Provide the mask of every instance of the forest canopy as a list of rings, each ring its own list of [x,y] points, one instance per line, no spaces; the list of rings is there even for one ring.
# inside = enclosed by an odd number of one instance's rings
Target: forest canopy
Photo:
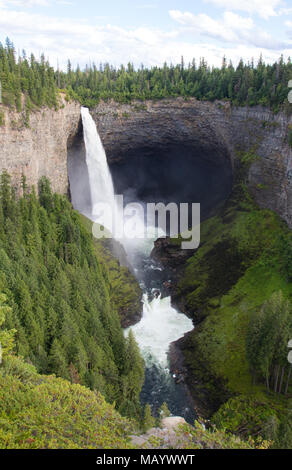
[[[115,68],[108,63],[104,64],[86,66],[83,71],[78,64],[74,70],[69,59],[66,71],[54,70],[43,55],[37,60],[32,53],[29,58],[25,51],[17,55],[13,43],[7,38],[5,45],[0,44],[0,80],[2,84],[4,104],[16,107],[18,111],[25,109],[29,110],[34,106],[58,107],[58,90],[66,91],[67,99],[74,98],[85,106],[92,107],[102,100],[113,99],[120,102],[129,102],[133,100],[160,99],[181,96],[185,98],[194,97],[199,100],[227,100],[236,106],[249,105],[261,105],[270,107],[276,112],[283,108],[290,112],[291,106],[288,101],[288,83],[292,76],[292,65],[290,57],[286,62],[282,56],[274,64],[266,64],[261,57],[245,63],[241,60],[236,66],[224,56],[221,67],[210,66],[203,57],[186,64],[182,56],[180,64],[174,65],[166,63],[162,66],[146,67],[142,65],[136,70],[132,63]],[[21,100],[23,94],[26,100]]]
[[[81,217],[73,208],[65,196],[52,194],[49,181],[43,177],[39,182],[38,197],[34,190],[28,191],[24,177],[22,183],[23,197],[17,198],[10,184],[10,176],[4,172],[0,178],[0,324],[3,328],[0,339],[4,346],[4,351],[11,349],[10,335],[14,333],[15,353],[34,365],[41,374],[55,374],[59,377],[84,385],[103,394],[108,402],[115,402],[119,411],[129,416],[136,416],[140,411],[139,396],[144,378],[144,365],[134,338],[124,338],[116,306],[111,296],[108,272],[96,253],[92,236],[83,225]]]

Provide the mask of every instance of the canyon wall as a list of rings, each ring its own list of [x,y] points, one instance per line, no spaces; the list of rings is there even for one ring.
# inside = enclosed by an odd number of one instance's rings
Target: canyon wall
[[[270,110],[260,107],[246,107],[236,108],[225,102],[200,102],[194,99],[175,98],[152,102],[125,104],[110,102],[101,102],[92,112],[105,148],[110,165],[116,164],[126,159],[130,160],[141,154],[152,159],[159,152],[163,150],[167,162],[167,153],[174,145],[178,150],[178,166],[183,165],[184,152],[179,153],[180,147],[194,148],[194,158],[206,159],[212,165],[226,168],[227,174],[230,164],[235,172],[239,151],[251,151],[258,156],[252,163],[249,170],[249,186],[259,205],[276,211],[292,228],[292,150],[288,141],[292,120],[283,113],[275,115]],[[39,178],[45,174],[52,182],[53,190],[65,194],[68,188],[67,148],[76,146],[76,136],[82,139],[80,128],[80,105],[74,102],[68,103],[62,98],[62,105],[58,111],[44,109],[31,113],[29,127],[25,126],[23,116],[0,105],[0,171],[6,168],[12,176],[13,183],[19,186],[21,174],[25,174],[29,185],[36,184]]]
[[[67,149],[78,130],[80,119],[80,104],[74,102],[68,103],[62,98],[59,110],[47,109],[42,109],[30,113],[29,122],[26,122],[24,115],[0,105],[0,171],[7,170],[12,178],[12,183],[18,191],[22,173],[26,176],[28,186],[36,185],[42,175],[51,179],[52,189],[59,193],[68,193]]]
[[[260,206],[274,210],[292,227],[292,150],[288,141],[289,130],[292,125],[292,118],[280,113],[276,115],[271,111],[262,107],[235,107],[225,102],[202,102],[192,99],[177,98],[145,103],[119,104],[112,102],[99,104],[92,112],[104,145],[110,164],[121,161],[125,158],[135,158],[140,151],[147,157],[155,156],[160,150],[167,149],[173,145],[186,145],[194,147],[194,157],[206,158],[214,165],[231,165],[234,173],[240,151],[250,151],[259,157],[252,162],[249,171],[249,188]],[[183,164],[183,151],[178,159],[178,167]]]

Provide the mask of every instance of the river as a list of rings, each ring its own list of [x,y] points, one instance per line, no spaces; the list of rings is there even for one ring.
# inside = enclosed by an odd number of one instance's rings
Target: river
[[[171,343],[177,340],[193,329],[193,323],[189,318],[175,309],[171,303],[171,297],[166,293],[165,282],[170,282],[169,275],[166,270],[156,262],[152,260],[150,254],[158,232],[153,229],[153,238],[135,240],[131,239],[121,240],[125,248],[143,292],[143,312],[141,320],[135,325],[131,327],[145,361],[145,382],[141,394],[141,404],[150,403],[154,415],[165,401],[170,411],[174,415],[184,417],[188,422],[193,423],[195,416],[191,400],[182,376],[176,377],[170,373],[168,352]],[[86,209],[86,215],[91,214],[92,220],[107,226],[108,218],[101,219],[99,203],[108,203],[109,207],[113,208],[115,204],[115,198],[113,184],[104,149],[95,124],[87,108],[81,109],[88,172],[92,206],[90,211]],[[140,221],[142,229],[144,221]],[[129,328],[124,333],[128,334]]]

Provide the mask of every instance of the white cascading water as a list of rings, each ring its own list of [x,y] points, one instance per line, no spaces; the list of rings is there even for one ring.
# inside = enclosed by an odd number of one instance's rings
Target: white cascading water
[[[114,211],[115,202],[114,199],[114,189],[111,174],[108,165],[105,152],[99,135],[97,131],[96,125],[90,113],[88,108],[82,107],[81,112],[86,152],[86,162],[88,170],[92,207],[92,214],[93,220],[97,220],[99,212],[98,207],[99,203],[104,203],[109,204]]]
[[[179,339],[187,332],[193,329],[193,325],[191,320],[171,306],[171,297],[167,297],[161,298],[161,294],[150,302],[147,294],[143,294],[143,315],[141,321],[131,328],[140,347],[143,356],[150,362],[156,362],[162,367],[168,369],[168,363],[167,354],[170,343]]]
[[[144,291],[143,300],[143,315],[139,323],[125,330],[126,336],[131,328],[145,360],[146,368],[159,370],[158,382],[167,382],[166,389],[161,385],[156,386],[156,390],[151,390],[152,384],[145,401],[149,401],[149,396],[154,395],[162,391],[167,402],[170,394],[170,387],[175,385],[169,386],[168,360],[167,355],[170,344],[180,338],[186,333],[193,329],[193,324],[191,320],[171,306],[171,297],[161,298],[161,294],[155,297],[150,301],[149,296],[154,289],[160,291],[160,285],[157,289],[151,288],[144,283],[143,274],[149,273],[153,277],[155,270],[164,271],[154,262],[149,262],[150,254],[155,239],[163,234],[153,227],[153,240],[148,238],[136,240],[120,240],[124,246],[141,281],[140,285]],[[92,204],[92,220],[102,223],[96,216],[95,209],[99,203],[109,203],[114,209],[114,188],[104,149],[95,124],[87,108],[81,108],[86,154],[86,161],[88,170]],[[135,261],[139,258],[144,260],[141,277],[141,267],[135,266]],[[184,394],[180,399],[184,405],[185,401]],[[141,221],[142,227],[145,221]]]

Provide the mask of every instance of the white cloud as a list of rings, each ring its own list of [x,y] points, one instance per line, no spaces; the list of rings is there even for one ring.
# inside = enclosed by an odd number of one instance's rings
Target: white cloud
[[[292,14],[292,8],[281,8],[278,13],[279,15],[283,15],[287,16]]]
[[[54,62],[58,59],[61,64],[65,65],[69,57],[76,66],[77,62],[82,64],[91,60],[98,63],[108,61],[117,65],[131,61],[139,65],[143,61],[149,64],[161,63],[164,59],[165,49],[165,44],[174,40],[180,34],[176,31],[166,32],[159,30],[148,28],[125,29],[108,24],[104,26],[96,26],[84,20],[78,20],[48,17],[46,15],[32,14],[25,11],[15,11],[4,9],[0,10],[0,35],[3,39],[8,35],[15,43],[16,47],[24,48],[38,54],[44,51]],[[168,58],[172,57],[169,53]]]
[[[222,7],[229,10],[244,11],[250,14],[256,14],[260,16],[265,19],[273,16],[277,16],[276,8],[280,6],[283,3],[282,0],[229,0],[203,0],[207,3],[211,3],[218,7]]]
[[[265,41],[261,36],[258,45],[256,40],[251,41],[252,36],[256,37],[253,20],[247,18],[243,18],[227,11],[220,22],[213,20],[206,15],[198,18],[194,15],[178,12],[175,19],[181,25],[171,31],[144,27],[130,28],[123,28],[108,24],[97,26],[93,20],[77,20],[54,17],[32,13],[27,11],[16,11],[1,8],[0,0],[0,37],[3,41],[8,36],[14,41],[16,49],[26,49],[28,53],[32,52],[38,57],[43,51],[54,66],[58,60],[61,67],[65,67],[69,57],[75,67],[78,63],[83,66],[90,61],[97,63],[105,61],[117,66],[122,63],[133,62],[137,67],[142,62],[146,65],[161,65],[165,61],[179,64],[181,55],[185,57],[186,62],[191,61],[194,56],[197,60],[204,56],[210,64],[220,65],[224,54],[236,63],[241,57],[245,60],[249,60],[253,57],[258,58],[262,52],[265,60],[271,62],[277,60],[281,53],[281,49],[275,49],[275,44],[269,45],[270,38],[268,34]],[[223,47],[205,42],[200,42],[195,34],[193,39],[184,40],[184,29],[189,27],[191,31],[205,31],[207,37],[219,37],[225,40],[227,47]],[[237,37],[240,24],[241,38]],[[286,54],[292,56],[292,47]]]
[[[36,6],[47,6],[49,5],[49,1],[47,0],[4,0],[4,2],[1,2],[5,5],[3,6],[15,6],[25,8],[30,8]]]
[[[292,21],[285,21],[285,26],[289,27],[288,28],[287,32],[288,36],[288,37],[292,38]]]
[[[248,44],[259,47],[274,49],[287,49],[291,45],[278,41],[267,32],[257,27],[252,18],[242,17],[232,12],[224,12],[222,19],[216,20],[205,14],[201,14],[195,15],[189,12],[183,12],[176,10],[171,10],[169,13],[171,17],[181,25],[198,34],[217,39],[229,43]]]
[[[206,35],[210,37],[217,38],[228,42],[237,41],[239,29],[250,30],[253,26],[253,21],[250,19],[244,19],[230,12],[224,13],[224,21],[218,21],[205,14],[201,14],[195,15],[188,12],[183,12],[176,10],[171,10],[169,13],[172,18],[180,24],[189,28],[195,32]]]

